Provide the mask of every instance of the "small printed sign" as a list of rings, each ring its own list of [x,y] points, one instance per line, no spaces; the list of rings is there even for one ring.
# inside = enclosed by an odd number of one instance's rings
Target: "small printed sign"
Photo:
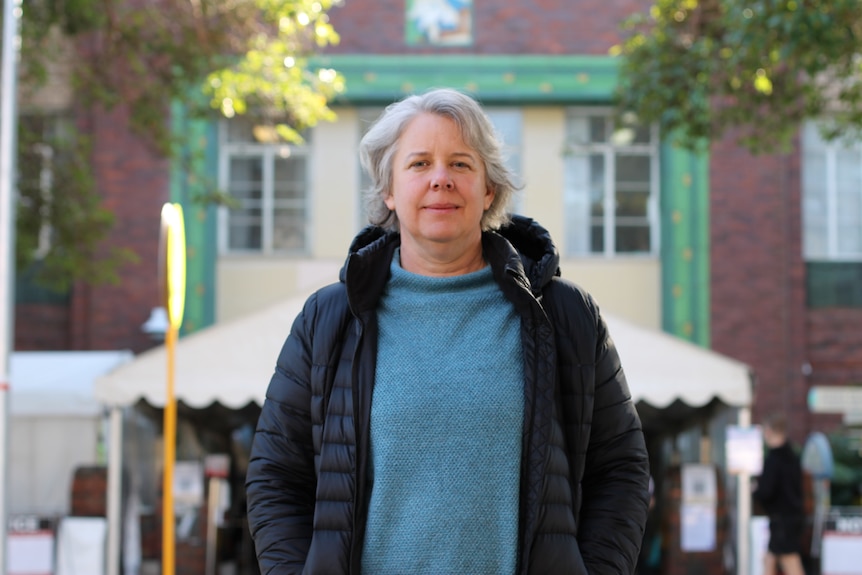
[[[733,425],[726,427],[726,439],[725,448],[728,473],[736,475],[745,474],[753,476],[761,475],[763,464],[763,456],[764,448],[761,428],[757,426],[744,427]]]

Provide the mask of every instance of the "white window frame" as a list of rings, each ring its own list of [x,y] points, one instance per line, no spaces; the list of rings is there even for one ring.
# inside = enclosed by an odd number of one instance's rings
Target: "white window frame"
[[[818,136],[818,149],[822,150],[824,155],[826,184],[825,188],[826,216],[825,226],[826,230],[826,253],[810,253],[806,236],[809,232],[808,218],[812,217],[806,207],[808,193],[806,189],[806,157],[805,148],[811,144],[808,138],[810,134],[818,129],[814,123],[808,122],[803,129],[801,163],[802,176],[801,180],[802,194],[803,242],[803,257],[805,261],[854,262],[862,262],[862,249],[857,253],[842,251],[839,246],[838,170],[838,152],[849,150],[858,154],[860,160],[857,167],[862,184],[862,140],[851,142],[844,140],[825,141]],[[859,218],[862,223],[862,185],[858,191],[860,198],[860,211]]]
[[[225,120],[219,123],[219,155],[218,180],[220,188],[230,195],[229,182],[231,158],[258,158],[262,159],[261,238],[261,249],[230,249],[229,244],[229,221],[230,211],[227,206],[220,206],[218,216],[218,248],[221,255],[241,256],[246,255],[252,256],[293,255],[304,256],[311,252],[311,179],[310,144],[298,145],[285,143],[229,142],[228,131],[229,122],[242,120]],[[273,246],[274,230],[274,191],[275,187],[274,176],[276,158],[304,158],[306,165],[305,191],[303,211],[305,215],[302,246],[291,250],[280,249],[276,250]]]
[[[650,142],[646,144],[635,143],[624,145],[610,142],[577,144],[570,141],[570,136],[566,128],[563,164],[567,164],[569,154],[594,154],[598,152],[603,155],[606,167],[603,184],[605,192],[603,203],[604,208],[603,239],[604,248],[602,252],[574,252],[569,244],[568,233],[564,236],[564,248],[566,257],[591,258],[634,258],[657,257],[660,252],[660,212],[659,207],[661,186],[660,173],[660,145],[658,125],[650,125]],[[642,252],[617,252],[615,239],[616,221],[615,190],[616,155],[628,152],[634,152],[640,154],[648,153],[650,160],[650,190],[646,216],[650,231],[650,250]],[[566,108],[566,127],[571,116],[604,116],[609,119],[613,116],[613,109],[605,107],[590,107],[576,106]],[[564,202],[569,193],[569,185],[564,174]],[[567,213],[564,220],[568,226],[570,218]],[[587,223],[593,217],[587,214]],[[568,206],[563,207],[568,212]]]

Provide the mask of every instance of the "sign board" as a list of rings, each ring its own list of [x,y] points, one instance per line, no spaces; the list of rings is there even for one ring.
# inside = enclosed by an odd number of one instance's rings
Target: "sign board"
[[[681,471],[682,497],[680,513],[681,531],[681,549],[685,552],[701,552],[714,550],[716,546],[716,526],[717,490],[715,469],[711,465],[695,464],[684,464]]]
[[[746,474],[752,476],[760,475],[762,471],[764,447],[761,428],[757,426],[751,427],[743,427],[729,424],[726,429],[726,440],[725,449],[728,474]]]
[[[862,413],[862,387],[840,386],[814,386],[809,390],[808,397],[808,405],[811,412],[816,413]]]
[[[54,573],[54,532],[46,530],[19,532],[13,530],[8,534],[7,545],[7,575],[42,575]]]
[[[862,575],[862,516],[856,508],[846,508],[834,507],[830,512],[824,524],[821,551],[821,574],[826,575]]]

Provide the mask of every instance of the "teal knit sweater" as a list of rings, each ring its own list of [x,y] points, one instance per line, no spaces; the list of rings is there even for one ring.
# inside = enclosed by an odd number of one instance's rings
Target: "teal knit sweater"
[[[416,275],[401,269],[396,253],[391,269],[391,276],[378,307],[379,332],[377,365],[370,420],[370,497],[361,568],[365,575],[428,574],[515,573],[517,555],[519,486],[523,412],[523,364],[518,317],[493,280],[490,267],[466,275],[439,278]]]

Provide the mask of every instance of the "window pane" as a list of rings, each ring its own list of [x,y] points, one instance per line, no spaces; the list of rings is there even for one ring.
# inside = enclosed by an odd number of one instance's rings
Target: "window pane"
[[[306,218],[305,214],[306,196],[306,160],[302,157],[276,158],[275,164],[273,231],[273,249],[277,251],[301,250],[305,244],[305,232]]]
[[[503,155],[507,166],[516,177],[518,181],[522,180],[521,150],[522,142],[522,118],[521,111],[516,109],[496,109],[492,108],[487,111],[488,116],[503,142]],[[516,195],[510,207],[515,214],[521,212],[521,195]]]
[[[648,222],[639,225],[635,224],[631,225],[620,223],[616,226],[615,234],[616,251],[622,253],[644,253],[650,251],[650,230]]]
[[[575,254],[584,254],[589,252],[590,241],[589,214],[590,207],[589,182],[589,158],[582,155],[567,157],[565,161],[565,214],[566,244],[568,251]]]
[[[581,145],[589,143],[589,129],[588,118],[584,116],[573,116],[571,115],[566,117],[566,133],[567,143],[571,145]]]
[[[631,125],[613,135],[614,120],[612,115],[571,110],[567,115],[567,155],[564,175],[566,216],[565,251],[570,255],[611,252],[628,253],[633,252],[648,253],[652,252],[652,238],[658,235],[652,228],[658,223],[651,209],[654,203],[653,170],[657,148],[644,146],[652,141],[650,126]]]
[[[232,212],[229,223],[228,236],[228,247],[233,250],[260,250],[262,246],[262,231],[260,214],[260,210],[256,210],[246,213],[238,213]]]
[[[291,158],[277,158],[275,161],[275,170],[274,193],[277,205],[279,204],[278,200],[298,200],[304,204],[306,185],[306,162],[304,158],[289,157]]]
[[[802,172],[803,200],[804,254],[807,258],[825,256],[828,252],[828,243],[827,220],[828,216],[827,203],[827,182],[826,155],[822,148],[808,147],[809,141],[805,140],[804,145]],[[804,133],[809,136],[811,131],[810,124]]]
[[[633,143],[638,144],[647,144],[651,142],[651,130],[649,126],[638,125],[634,129],[634,136]]]
[[[593,154],[590,158],[590,174],[589,185],[590,205],[591,207],[590,212],[592,216],[603,216],[605,212],[604,207],[605,192],[604,188],[605,172],[605,158],[601,155]]]
[[[235,157],[230,159],[228,191],[233,197],[239,201],[239,207],[230,209],[228,213],[228,245],[230,249],[244,250],[253,249],[258,250],[262,248],[262,222],[263,174],[262,158],[256,157]]]
[[[273,249],[279,251],[293,251],[302,249],[305,245],[305,216],[303,207],[293,208],[276,208],[274,212]]]
[[[812,308],[835,307],[849,307],[862,308],[862,262],[808,262],[806,266],[807,299],[808,306]]]
[[[616,214],[618,217],[641,217],[646,218],[648,210],[649,189],[637,192],[632,192],[618,193],[616,197]]]
[[[837,151],[836,158],[837,186],[836,200],[837,204],[837,216],[838,256],[862,256],[862,155],[855,149],[844,148]]]
[[[590,235],[591,242],[590,251],[594,253],[602,253],[604,250],[604,227],[603,223],[600,219],[597,223],[592,223],[590,230],[591,234]]]
[[[617,189],[623,191],[627,189],[649,189],[650,177],[650,157],[642,155],[636,155],[618,154],[616,158],[616,169],[615,178]]]
[[[603,227],[605,158],[600,154],[592,154],[588,156],[576,154],[566,158],[566,187],[565,198],[567,219],[566,224],[566,245],[569,252],[583,254],[604,250],[604,243],[601,237]],[[600,239],[596,241],[596,233]]]
[[[834,260],[862,258],[862,149],[859,144],[845,140],[825,141],[821,136],[815,123],[807,122],[803,129],[802,149],[803,237],[804,255],[807,259]]]
[[[589,118],[590,134],[590,143],[601,143],[606,142],[608,138],[607,129],[607,122],[606,118],[598,116],[592,116]]]

